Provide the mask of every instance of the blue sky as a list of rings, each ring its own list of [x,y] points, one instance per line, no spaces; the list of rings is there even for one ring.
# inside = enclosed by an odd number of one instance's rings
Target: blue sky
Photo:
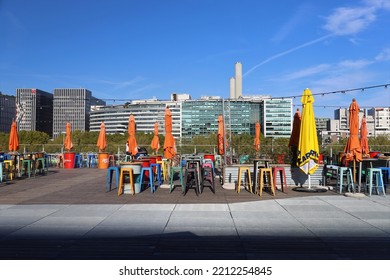
[[[162,100],[169,99],[171,93],[188,93],[195,99],[205,95],[229,97],[229,80],[234,74],[234,64],[239,61],[243,66],[243,95],[267,94],[276,97],[300,96],[305,88],[310,88],[314,94],[390,83],[390,0],[333,0],[319,1],[281,0],[269,1],[247,0],[234,1],[224,0],[145,0],[141,1],[125,0],[100,1],[96,0],[68,0],[44,1],[0,0],[0,92],[14,95],[16,88],[37,88],[51,92],[55,88],[86,88],[92,91],[94,96],[104,99],[140,99],[156,97]],[[334,106],[348,107],[354,97],[360,106],[390,106],[390,86],[368,90],[315,96],[315,114],[319,117],[333,117]],[[294,98],[294,104],[300,106],[300,98]]]

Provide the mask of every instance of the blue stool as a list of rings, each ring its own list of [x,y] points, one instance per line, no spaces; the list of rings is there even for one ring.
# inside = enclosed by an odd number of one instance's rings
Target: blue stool
[[[82,166],[82,158],[80,154],[76,154],[75,157],[74,168],[81,168]]]
[[[114,171],[116,174],[116,188],[118,188],[119,184],[119,182],[120,168],[116,166],[112,166],[108,168],[108,170],[106,180],[106,192],[111,191],[112,183],[112,178]]]
[[[96,158],[95,154],[88,154],[87,157],[88,157],[87,160],[87,166],[90,167],[96,167],[97,163],[96,165]]]
[[[153,168],[151,167],[142,167],[140,177],[140,183],[142,187],[143,181],[143,177],[145,172],[149,171],[149,181],[148,185],[150,185],[150,188],[152,193],[155,192],[154,182],[153,175]]]
[[[155,167],[157,177],[158,185],[159,187],[162,183],[162,176],[161,165],[156,163],[152,163],[151,165],[150,163],[150,167],[153,167],[151,168]]]
[[[379,168],[368,168],[368,177],[367,175],[368,181],[366,185],[367,185],[369,189],[369,196],[371,196],[373,187],[374,188],[376,188],[376,191],[379,196],[379,190],[381,189],[383,193],[384,197],[386,195],[385,192],[383,179],[382,170]],[[374,183],[374,174],[375,176],[375,186]]]
[[[355,190],[353,182],[352,172],[351,168],[347,167],[339,167],[338,174],[338,183],[340,191],[340,195],[342,193],[343,183],[344,171],[345,173],[345,174],[347,182],[347,189],[350,193],[351,190],[354,194],[355,192]]]
[[[389,185],[390,183],[390,167],[380,167],[378,168],[382,170],[382,171],[384,187],[385,189],[385,194],[386,192],[387,185]]]

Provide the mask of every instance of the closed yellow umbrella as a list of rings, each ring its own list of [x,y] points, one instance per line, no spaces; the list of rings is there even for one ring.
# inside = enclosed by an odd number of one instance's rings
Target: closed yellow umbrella
[[[299,140],[297,154],[297,164],[303,172],[309,175],[309,189],[310,187],[310,175],[316,171],[318,167],[318,159],[319,151],[317,133],[314,115],[313,105],[314,101],[314,97],[309,89],[305,89],[302,96],[301,100],[302,106],[302,113]]]

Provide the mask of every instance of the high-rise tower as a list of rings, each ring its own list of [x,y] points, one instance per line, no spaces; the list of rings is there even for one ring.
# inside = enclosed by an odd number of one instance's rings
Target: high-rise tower
[[[235,79],[236,78],[232,77],[230,79],[230,99],[234,99],[236,98],[235,95]]]
[[[242,96],[242,64],[239,62],[238,61],[235,65],[235,98],[243,97]]]

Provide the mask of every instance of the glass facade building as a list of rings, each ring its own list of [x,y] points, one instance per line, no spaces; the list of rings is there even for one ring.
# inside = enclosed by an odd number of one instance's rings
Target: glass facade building
[[[99,131],[100,129],[101,122],[104,121],[106,129],[106,133],[110,134],[119,133],[127,134],[128,122],[130,114],[133,114],[136,122],[136,132],[153,133],[156,120],[159,126],[159,134],[165,135],[165,110],[168,105],[172,113],[172,133],[175,138],[181,138],[181,102],[152,100],[144,100],[140,101],[135,101],[129,102],[123,105],[98,107],[92,110],[90,116],[90,131]]]
[[[51,136],[53,135],[53,94],[37,89],[16,89],[16,106],[18,107],[17,116],[17,122],[18,130],[35,131],[39,131],[44,132]]]
[[[54,89],[54,95],[53,108],[54,112],[53,117],[53,137],[56,138],[65,133],[66,123],[70,121],[72,131],[77,130],[85,131],[89,131],[90,117],[90,112],[92,103],[98,103],[98,99],[92,97],[91,91],[84,89]],[[101,104],[105,104],[103,101]]]
[[[275,99],[271,99],[265,99],[262,101],[261,112],[261,129],[265,137],[280,138],[286,138],[290,137],[292,129],[292,98]]]
[[[15,96],[7,95],[5,95],[0,92],[0,131],[3,132],[9,133],[11,128],[12,120],[16,118],[16,113]]]
[[[217,133],[218,129],[218,116],[224,113],[226,130],[236,134],[254,134],[255,128],[255,123],[260,120],[260,108],[261,104],[259,101],[255,101],[236,99],[229,100],[215,99],[202,99],[198,100],[187,100],[182,103],[182,137],[191,137],[197,135],[204,135]]]

